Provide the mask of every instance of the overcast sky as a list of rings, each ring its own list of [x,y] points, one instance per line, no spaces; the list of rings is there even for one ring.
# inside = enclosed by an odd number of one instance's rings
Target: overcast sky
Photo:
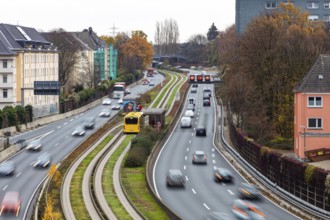
[[[223,31],[228,27],[235,23],[235,0],[203,0],[199,1],[183,0],[165,0],[161,1],[153,0],[94,0],[90,1],[84,0],[55,0],[51,1],[47,0],[9,0],[1,2],[0,19],[0,23],[15,24],[28,27],[32,27],[40,31],[49,31],[56,28],[62,28],[68,31],[81,31],[91,26],[98,35],[113,35],[112,27],[116,26],[115,32],[121,32],[130,33],[135,30],[141,30],[148,35],[148,40],[154,42],[154,37],[156,22],[163,22],[170,19],[175,20],[178,24],[180,36],[180,42],[186,42],[192,35],[199,34],[206,34],[213,22],[219,31]]]

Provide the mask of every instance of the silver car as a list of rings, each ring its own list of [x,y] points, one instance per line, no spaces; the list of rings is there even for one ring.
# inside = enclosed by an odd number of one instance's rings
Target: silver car
[[[51,158],[49,153],[46,152],[38,156],[37,160],[36,161],[33,166],[37,168],[44,168],[49,167],[51,162]]]
[[[0,176],[10,176],[14,175],[15,169],[15,163],[12,161],[5,161],[0,164]]]
[[[85,134],[85,130],[83,126],[77,126],[74,131],[73,130],[72,136],[83,136]]]
[[[110,117],[111,115],[111,110],[109,109],[103,109],[99,115],[99,117]]]
[[[176,169],[169,169],[166,176],[166,185],[169,187],[184,187],[185,185],[185,180],[183,176],[183,175],[180,170]]]
[[[27,145],[26,149],[29,150],[33,151],[37,151],[41,150],[42,146],[41,140],[39,139],[35,140],[33,140]]]
[[[207,164],[207,158],[205,153],[203,152],[205,151],[196,151],[193,153],[192,162],[194,164]]]

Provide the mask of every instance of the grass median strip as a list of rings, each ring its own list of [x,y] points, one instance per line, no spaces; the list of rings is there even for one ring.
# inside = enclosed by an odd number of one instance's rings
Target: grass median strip
[[[92,160],[106,145],[113,137],[113,135],[109,135],[82,161],[75,172],[71,182],[70,189],[70,195],[71,205],[74,212],[75,218],[81,220],[85,220],[83,219],[89,220],[90,218],[89,214],[85,206],[83,198],[82,190],[82,186],[83,178],[85,171]]]
[[[104,195],[109,206],[112,210],[116,217],[121,220],[132,219],[129,215],[126,210],[122,205],[116,194],[113,184],[112,177],[113,179],[113,170],[116,163],[119,157],[125,148],[129,143],[134,136],[135,135],[128,135],[120,145],[118,148],[112,155],[108,161],[105,167],[102,178],[102,185],[104,193]]]
[[[155,201],[153,197],[149,192],[147,188],[145,176],[145,167],[140,167],[136,168],[121,168],[121,178],[123,187],[129,200],[139,212],[143,215],[145,219],[157,219],[161,220],[170,219],[167,215],[162,209]]]

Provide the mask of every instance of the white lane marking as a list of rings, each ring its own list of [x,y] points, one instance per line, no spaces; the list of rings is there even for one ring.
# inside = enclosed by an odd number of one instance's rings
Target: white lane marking
[[[196,192],[192,187],[192,191],[195,195],[196,193]]]
[[[189,148],[187,148],[187,153],[189,150]]]
[[[234,194],[231,190],[227,190],[229,194],[234,195]]]
[[[213,164],[217,163],[216,162],[216,160],[212,160]]]
[[[213,166],[213,169],[216,170],[218,168],[215,166]]]
[[[187,156],[185,156],[185,160],[187,160]]]
[[[215,157],[215,154],[212,153],[212,157]]]
[[[36,164],[35,163],[35,161],[33,161],[29,164],[32,165]]]
[[[195,123],[197,126],[197,121]],[[197,117],[197,119],[198,119],[198,118]]]
[[[222,182],[222,184],[221,182],[222,186],[226,186],[226,183]]]
[[[69,138],[69,136],[66,136],[65,139]]]
[[[63,125],[65,125],[63,126],[67,125],[67,123],[66,121]]]
[[[209,210],[211,209],[204,203],[203,202],[204,207]]]
[[[8,186],[7,184],[3,189],[4,192]]]
[[[58,126],[57,129],[60,129],[61,127],[62,126]]]
[[[186,165],[184,165],[184,170],[186,170]]]
[[[216,151],[214,150],[216,149],[212,148],[212,152]]]
[[[73,121],[73,119],[72,119],[69,121]]]
[[[193,136],[195,134],[193,133],[190,135]],[[195,129],[194,128],[194,130],[195,130]]]
[[[187,182],[188,180],[189,182],[188,176],[185,176]]]
[[[79,115],[84,115],[84,113],[82,113]]]
[[[17,174],[16,177],[18,177],[23,173],[21,172]]]
[[[59,143],[57,143],[54,145],[55,147],[59,145]]]

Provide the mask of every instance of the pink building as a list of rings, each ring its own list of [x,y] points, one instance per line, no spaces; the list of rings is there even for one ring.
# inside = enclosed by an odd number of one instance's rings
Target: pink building
[[[320,55],[316,62],[309,72],[294,90],[294,151],[297,156],[302,159],[306,158],[305,152],[324,148],[329,150],[320,150],[313,153],[316,156],[326,156],[324,154],[330,154],[330,78],[330,55]]]

